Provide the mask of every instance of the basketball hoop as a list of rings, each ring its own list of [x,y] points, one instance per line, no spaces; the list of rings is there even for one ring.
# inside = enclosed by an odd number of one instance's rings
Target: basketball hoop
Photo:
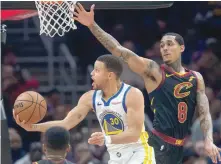
[[[77,28],[74,22],[73,15],[71,11],[76,3],[76,1],[35,1],[35,4],[38,11],[38,15],[40,20],[40,34],[46,33],[45,34],[51,37],[54,37],[56,34],[60,36],[65,36],[63,35],[71,29],[75,29]]]

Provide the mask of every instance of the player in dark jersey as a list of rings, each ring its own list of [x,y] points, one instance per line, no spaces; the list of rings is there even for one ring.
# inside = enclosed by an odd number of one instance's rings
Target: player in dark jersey
[[[212,122],[210,113],[208,100],[205,94],[205,87],[203,78],[200,73],[185,69],[181,63],[181,54],[185,49],[184,40],[179,34],[173,33],[168,33],[163,36],[161,40],[160,49],[164,63],[164,65],[160,66],[152,60],[140,57],[133,52],[121,46],[119,42],[99,27],[94,20],[94,5],[92,5],[89,12],[85,11],[82,5],[78,3],[75,7],[76,9],[74,13],[74,19],[84,25],[87,26],[94,36],[100,41],[102,45],[114,55],[122,58],[128,65],[130,69],[142,77],[145,83],[146,90],[149,93],[152,107],[155,112],[155,116],[153,125],[154,129],[150,132],[148,141],[150,145],[154,147],[156,160],[157,164],[178,164],[182,163],[183,145],[188,131],[191,124],[195,108],[198,110],[201,126],[205,139],[205,150],[214,162],[217,162],[217,157],[221,160],[219,153],[220,149],[213,144],[212,131]]]
[[[35,164],[74,164],[65,159],[67,154],[70,150],[70,144],[69,146],[70,139],[70,135],[68,131],[64,128],[60,127],[50,127],[45,133],[44,140],[43,149],[45,153],[46,158],[47,159],[32,163]]]

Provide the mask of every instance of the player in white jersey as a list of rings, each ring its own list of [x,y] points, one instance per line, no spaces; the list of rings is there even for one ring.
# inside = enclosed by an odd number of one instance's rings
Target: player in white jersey
[[[147,141],[147,134],[144,127],[144,98],[142,92],[136,88],[130,86],[120,81],[120,76],[123,69],[120,59],[111,55],[102,55],[95,61],[94,69],[91,74],[93,82],[92,85],[94,90],[91,90],[82,95],[78,102],[77,106],[69,112],[65,119],[57,121],[53,121],[37,124],[25,124],[24,122],[20,122],[18,116],[13,115],[17,123],[27,131],[37,131],[44,132],[49,128],[55,126],[60,126],[69,130],[74,127],[84,119],[89,111],[93,110],[96,114],[101,126],[102,132],[97,132],[92,134],[88,141],[90,144],[101,145],[106,144],[110,157],[109,164],[155,164],[154,152],[152,147],[148,146]]]

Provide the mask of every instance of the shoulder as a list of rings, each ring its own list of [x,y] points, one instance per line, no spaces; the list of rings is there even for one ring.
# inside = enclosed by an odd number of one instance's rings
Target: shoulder
[[[144,97],[142,91],[137,88],[131,86],[131,87],[126,96],[126,104],[129,104],[139,102],[139,104],[142,100],[143,102]]]
[[[95,90],[91,90],[86,92],[79,98],[83,100],[88,99],[92,99],[93,96],[95,92]]]
[[[201,75],[202,74],[196,71],[192,71],[199,80],[203,80],[203,76]]]
[[[133,97],[134,97],[138,95],[143,95],[140,89],[136,88],[137,87],[130,86],[130,90],[128,91],[128,95],[132,96]]]
[[[82,103],[86,105],[89,105],[91,108],[93,96],[95,92],[95,90],[91,90],[83,94],[80,98],[78,102],[78,104],[82,104]]]
[[[203,77],[199,72],[193,71],[192,71],[195,75],[197,79],[197,83],[198,87],[197,85],[198,91],[204,91],[205,89],[205,85]]]

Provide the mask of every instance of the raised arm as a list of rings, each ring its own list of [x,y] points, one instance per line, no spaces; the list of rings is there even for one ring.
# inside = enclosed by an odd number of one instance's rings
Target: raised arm
[[[74,12],[75,17],[73,18],[82,24],[88,27],[92,33],[100,42],[106,49],[114,55],[122,58],[128,65],[131,70],[136,73],[143,77],[145,75],[151,76],[155,76],[155,71],[159,71],[159,67],[156,62],[153,61],[145,58],[139,57],[138,55],[131,51],[121,46],[119,42],[114,38],[99,27],[94,20],[94,5],[92,5],[90,12],[87,12],[79,2],[75,7],[77,12]]]
[[[220,161],[221,160],[219,152],[221,149],[217,148],[213,143],[213,128],[211,116],[209,109],[209,104],[208,99],[205,93],[205,87],[204,80],[201,74],[197,72],[195,72],[197,76],[198,80],[197,100],[197,109],[199,114],[200,124],[201,128],[205,138],[205,147],[206,153],[210,156],[214,163],[215,162],[216,164],[217,158],[218,157]]]
[[[140,57],[136,54],[128,49],[120,45],[120,43],[114,38],[106,32],[103,30],[94,22],[94,23],[89,26],[88,27],[92,33],[100,42],[106,49],[114,55],[122,58],[124,62],[126,62],[131,70],[141,76],[147,75],[152,77],[154,69],[159,69],[159,67],[155,61],[141,57]]]
[[[91,144],[102,145],[104,144],[104,140],[106,140],[106,144],[125,144],[129,143],[136,142],[138,141],[143,127],[144,125],[144,99],[143,95],[141,91],[135,88],[132,88],[128,93],[126,97],[127,117],[127,122],[128,128],[124,131],[121,133],[116,135],[104,136],[102,132],[97,132],[92,134],[90,139],[87,141]],[[135,100],[136,98],[136,102]]]
[[[60,126],[65,128],[68,130],[69,130],[74,127],[78,124],[85,118],[88,113],[92,108],[92,97],[93,91],[90,91],[81,96],[81,97],[78,102],[77,106],[73,108],[63,120],[55,121],[51,121],[43,123],[37,124],[25,124],[24,122],[20,122],[18,116],[14,116],[16,123],[26,130],[29,131],[35,131],[44,132],[49,128],[55,126]]]

